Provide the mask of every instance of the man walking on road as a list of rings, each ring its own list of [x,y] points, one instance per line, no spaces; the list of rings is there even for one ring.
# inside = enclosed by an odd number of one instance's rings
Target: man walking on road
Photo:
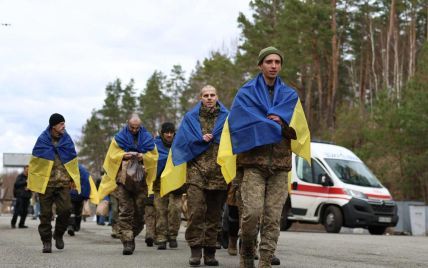
[[[43,133],[39,137],[33,149],[32,158],[29,165],[28,188],[33,191],[39,193],[40,207],[41,211],[40,218],[39,232],[43,243],[43,253],[50,253],[52,236],[55,240],[55,245],[57,249],[63,249],[64,245],[63,236],[67,228],[70,215],[71,203],[69,191],[72,180],[79,194],[81,192],[80,181],[80,175],[78,167],[77,156],[74,144],[71,138],[65,130],[65,120],[63,116],[57,113],[53,113],[49,120],[49,125]],[[52,208],[55,203],[57,216],[53,235],[51,221],[53,217]]]
[[[27,164],[22,173],[17,176],[14,186],[14,191],[13,191],[16,201],[14,208],[14,213],[11,222],[11,227],[16,229],[16,224],[18,216],[20,216],[20,220],[18,228],[29,228],[25,225],[25,221],[28,213],[28,207],[30,203],[30,200],[32,196],[32,192],[27,188],[28,166]]]
[[[156,170],[158,154],[152,135],[144,128],[138,115],[133,114],[121,131],[116,134],[111,143],[105,159],[103,167],[106,172],[102,179],[100,186],[98,190],[100,200],[116,189],[115,194],[118,200],[119,208],[118,222],[117,225],[120,238],[123,244],[123,255],[132,255],[135,249],[135,237],[142,231],[144,223],[144,212],[145,206],[144,201],[148,194],[148,188],[152,186],[153,181],[156,175]]]
[[[170,248],[177,248],[178,245],[176,240],[180,226],[181,220],[181,188],[175,191],[169,193],[162,197],[160,196],[161,180],[161,174],[164,170],[169,151],[173,141],[175,133],[175,127],[173,123],[169,122],[164,122],[161,127],[160,135],[154,139],[158,149],[159,155],[157,174],[157,177],[153,187],[155,196],[154,203],[156,215],[156,244],[160,250],[166,249],[166,245],[168,241]]]
[[[222,171],[227,169],[226,163],[236,161],[232,156],[227,160],[223,155],[223,148],[228,148],[237,156],[237,163],[230,165],[230,178],[225,175],[226,179],[232,179],[236,174],[236,165],[244,170],[240,188],[240,192],[242,204],[241,219],[241,233],[242,245],[240,267],[254,267],[254,251],[258,230],[258,223],[261,218],[260,230],[261,238],[259,246],[260,258],[258,267],[271,267],[271,262],[280,232],[279,222],[283,206],[287,196],[287,174],[291,169],[291,148],[298,148],[294,151],[298,154],[304,151],[307,159],[309,150],[309,132],[297,93],[291,88],[284,84],[278,75],[283,63],[283,53],[274,47],[268,47],[260,51],[258,59],[259,75],[245,84],[236,95],[227,121],[224,128],[228,135],[223,132],[218,161],[222,166]],[[297,147],[293,147],[292,140],[297,140]],[[225,143],[230,145],[224,147]]]

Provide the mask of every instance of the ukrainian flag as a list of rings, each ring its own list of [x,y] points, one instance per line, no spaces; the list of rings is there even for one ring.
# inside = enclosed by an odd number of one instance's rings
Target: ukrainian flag
[[[77,155],[74,144],[70,136],[65,132],[60,138],[56,146],[53,144],[50,132],[51,128],[49,126],[38,138],[32,152],[32,155],[29,166],[28,183],[28,188],[32,191],[44,194],[50,177],[56,153],[57,154],[68,173],[74,182],[79,193],[81,192],[80,178],[80,174],[78,166]]]
[[[79,164],[80,179],[81,185],[81,192],[79,195],[76,190],[72,189],[69,193],[73,196],[80,196],[85,200],[89,199],[93,204],[97,204],[99,203],[97,190],[94,182],[92,177],[83,165]]]
[[[273,114],[278,116],[286,123],[296,131],[297,140],[291,140],[291,148],[293,152],[307,160],[310,164],[310,133],[303,109],[297,93],[290,87],[283,83],[278,76],[275,81],[273,97],[270,96],[263,75],[259,75],[245,84],[238,92],[235,98],[229,115],[224,125],[218,153],[217,162],[221,167],[223,175],[228,183],[236,177],[236,155],[262,145],[279,143],[283,138],[281,126],[277,123],[267,118],[268,115]]]
[[[145,128],[141,126],[138,133],[137,144],[135,144],[133,135],[129,130],[126,124],[121,131],[116,134],[111,143],[108,150],[103,166],[105,173],[98,189],[98,200],[104,200],[102,199],[117,188],[116,179],[118,171],[121,165],[123,156],[127,152],[134,152],[143,153],[143,160],[146,173],[146,180],[150,194],[152,190],[153,183],[156,177],[157,168],[158,152],[152,136]]]
[[[221,107],[212,133],[214,137],[212,141],[208,143],[203,140],[202,128],[199,119],[199,112],[202,105],[200,101],[190,112],[186,113],[177,132],[169,152],[165,168],[161,176],[161,186],[160,195],[163,196],[168,193],[181,187],[186,181],[187,162],[192,160],[207,150],[212,142],[219,144],[220,138],[224,123],[229,112],[221,102],[217,101],[217,104]]]

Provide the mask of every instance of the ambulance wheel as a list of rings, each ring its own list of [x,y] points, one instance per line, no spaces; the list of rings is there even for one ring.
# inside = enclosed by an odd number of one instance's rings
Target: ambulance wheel
[[[343,216],[341,211],[338,207],[334,206],[331,206],[327,207],[324,213],[324,220],[323,222],[326,232],[331,233],[339,233],[341,228],[343,224]]]
[[[385,232],[387,227],[381,226],[369,226],[368,229],[369,233],[373,235],[383,235]]]

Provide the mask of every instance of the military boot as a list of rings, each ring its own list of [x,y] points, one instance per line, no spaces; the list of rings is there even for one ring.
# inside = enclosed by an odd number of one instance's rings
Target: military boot
[[[55,247],[58,249],[64,249],[64,243],[63,236],[54,236],[55,242]]]
[[[280,260],[277,256],[273,255],[271,259],[271,265],[280,265]]]
[[[191,248],[191,257],[189,258],[189,262],[190,266],[199,266],[201,262],[202,254],[202,248],[199,246],[194,246],[192,247]]]
[[[135,250],[135,238],[130,242],[131,244],[131,248],[133,253]]]
[[[124,241],[123,244],[123,255],[131,255],[133,254],[133,250],[132,241]]]
[[[51,253],[52,251],[52,242],[50,241],[43,241],[43,248],[42,252],[45,253]]]
[[[237,254],[237,237],[231,236],[229,236],[228,250],[228,254],[232,256],[236,256]]]
[[[204,264],[208,266],[219,266],[219,263],[217,259],[216,261],[215,255],[216,251],[216,247],[204,247]]]

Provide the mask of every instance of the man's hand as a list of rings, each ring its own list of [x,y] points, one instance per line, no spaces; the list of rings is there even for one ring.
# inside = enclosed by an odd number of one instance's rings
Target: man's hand
[[[271,114],[267,116],[267,118],[274,121],[280,125],[282,127],[284,127],[284,123],[280,117],[276,115],[272,114]]]
[[[131,159],[133,154],[128,152],[129,153],[125,153],[123,157],[124,160],[128,160]]]
[[[204,136],[203,134],[203,139],[205,142],[209,142],[213,139],[213,135],[211,134],[205,134]]]

